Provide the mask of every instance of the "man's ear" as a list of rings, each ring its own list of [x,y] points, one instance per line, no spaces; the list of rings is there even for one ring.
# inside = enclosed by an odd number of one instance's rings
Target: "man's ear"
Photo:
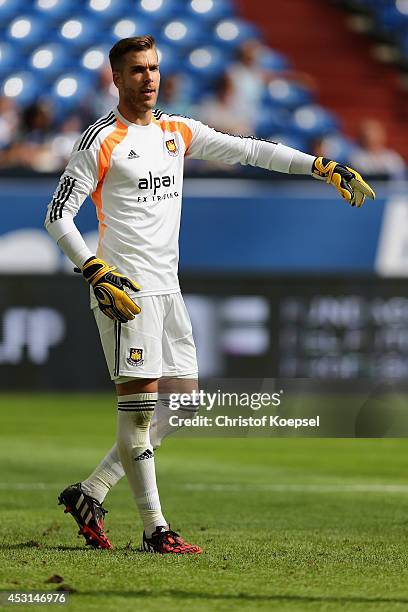
[[[121,82],[121,73],[116,71],[114,71],[112,76],[113,78],[113,82],[118,89]]]

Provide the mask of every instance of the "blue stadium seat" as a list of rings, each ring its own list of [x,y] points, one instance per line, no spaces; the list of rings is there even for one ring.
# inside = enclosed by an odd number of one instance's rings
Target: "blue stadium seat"
[[[23,10],[26,10],[26,2],[23,0],[4,0],[0,4],[0,28],[5,27],[8,23],[10,21],[21,14]]]
[[[390,0],[353,0],[354,4],[366,9],[372,9],[381,6],[381,5],[386,6],[389,1]]]
[[[298,84],[284,79],[278,78],[272,80],[265,89],[265,93],[263,97],[264,104],[267,105],[282,107],[293,109],[310,103],[312,99],[310,92]]]
[[[306,105],[295,110],[287,127],[293,133],[301,135],[305,137],[313,138],[331,133],[337,130],[338,124],[336,119],[333,114],[318,105]]]
[[[260,34],[258,29],[253,25],[239,19],[232,18],[223,20],[222,20],[215,24],[212,34],[215,44],[227,47],[231,47],[234,48],[246,40],[253,38],[259,38]]]
[[[93,78],[89,78],[89,72],[85,73],[80,73],[76,72],[67,74],[58,78],[55,82],[50,93],[50,98],[58,116],[67,113],[73,109],[78,108],[85,98],[93,94],[97,78],[96,73]]]
[[[399,38],[399,44],[402,52],[407,58],[408,56],[408,31],[407,33],[401,34],[401,36]]]
[[[359,4],[363,5],[364,9],[369,10],[375,19],[376,28],[380,33],[388,38],[392,37],[396,43],[400,46],[402,53],[408,57],[408,4],[407,0],[359,0]]]
[[[6,40],[12,44],[17,50],[28,51],[32,49],[42,42],[46,36],[47,32],[47,27],[46,22],[39,17],[34,15],[25,14],[17,17],[10,22],[5,36]]]
[[[2,80],[0,88],[0,95],[4,95],[13,99],[20,106],[25,106],[33,102],[47,92],[41,79],[35,77],[31,72],[17,72],[9,75]]]
[[[261,107],[257,114],[257,119],[255,127],[255,133],[257,137],[268,139],[273,133],[280,133],[283,127],[285,127],[290,119],[290,112],[283,109],[266,107]]]
[[[34,12],[44,20],[48,21],[48,23],[57,23],[68,18],[69,16],[78,12],[83,4],[80,0],[35,0],[34,7]]]
[[[208,80],[200,77],[200,76],[187,71],[186,72],[178,71],[182,75],[183,91],[183,98],[188,101],[192,104],[197,104],[201,102],[202,98],[210,93],[211,91]]]
[[[267,140],[274,142],[280,143],[304,152],[308,152],[309,144],[308,139],[300,135],[295,135],[292,133],[287,133],[284,131],[280,132],[274,132],[268,135]]]
[[[184,1],[180,0],[138,0],[135,9],[135,15],[137,15],[154,22],[155,26],[161,25],[165,22],[171,20],[177,16],[185,13],[185,6]]]
[[[201,23],[210,23],[233,17],[234,13],[234,8],[230,0],[189,0],[186,9],[186,15],[193,18],[199,19]]]
[[[110,46],[108,45],[91,46],[83,52],[80,58],[80,68],[84,73],[90,71],[91,74],[96,72],[96,75],[105,64],[109,64],[109,54]]]
[[[393,6],[375,7],[375,16],[377,25],[382,31],[389,32],[402,30],[408,26],[408,12],[405,13],[398,9],[395,3]]]
[[[137,16],[136,10],[132,9],[132,4],[127,0],[87,0],[86,5],[83,9],[83,15],[99,22],[100,24],[110,26],[112,23],[128,17],[132,18]]]
[[[179,71],[182,63],[179,54],[175,48],[169,45],[163,44],[158,44],[157,48],[158,52],[160,67],[160,72],[164,75],[174,73]]]
[[[73,16],[61,23],[54,37],[55,41],[68,46],[79,51],[99,42],[100,39],[106,39],[106,34],[100,27],[98,23],[88,17],[87,18],[77,14]]]
[[[29,66],[35,76],[40,76],[45,81],[50,80],[54,80],[56,76],[68,70],[75,69],[77,62],[73,57],[66,45],[54,43],[41,46],[33,50],[29,59]]]
[[[126,16],[112,25],[109,35],[109,42],[113,44],[119,39],[133,36],[137,36],[149,34],[155,35],[156,31],[152,20],[145,19],[144,17],[136,17]]]
[[[175,47],[179,49],[186,50],[190,49],[203,41],[203,30],[198,21],[184,18],[178,18],[164,24],[159,35],[159,40]]]
[[[219,48],[210,46],[208,47],[199,47],[194,49],[189,53],[186,65],[188,71],[205,79],[213,79],[221,75],[229,65],[225,58],[225,54],[222,53]]]
[[[282,54],[274,50],[270,49],[264,49],[260,55],[258,61],[258,66],[264,70],[274,72],[279,72],[284,70],[288,70],[291,66],[287,58]]]
[[[21,55],[19,54],[11,43],[0,42],[0,77],[4,77],[5,75],[17,70],[20,70],[25,67],[25,61]]]

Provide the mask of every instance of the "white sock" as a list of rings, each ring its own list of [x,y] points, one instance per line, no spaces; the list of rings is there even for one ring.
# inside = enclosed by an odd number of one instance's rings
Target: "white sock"
[[[157,393],[140,393],[118,397],[118,422],[117,441],[118,453],[141,516],[147,537],[150,537],[157,526],[167,526],[167,522],[162,513],[156,481],[154,455],[149,436],[149,426],[157,399]]]
[[[116,443],[106,455],[88,478],[82,481],[81,485],[84,492],[102,503],[110,489],[123,477],[125,473],[121,464]]]
[[[116,443],[106,455],[90,475],[81,484],[84,492],[102,503],[111,488],[117,484],[125,474],[123,467],[120,460]],[[171,415],[176,414],[180,420],[184,417],[190,418],[194,417],[198,409],[198,405],[192,403],[188,406],[184,406],[177,410],[170,410],[168,395],[162,394],[157,402],[150,425],[150,437],[151,445],[155,448],[159,447],[162,441],[165,437],[183,426],[175,427],[169,425],[169,419]]]
[[[150,440],[154,449],[158,448],[165,437],[181,428],[183,424],[182,422],[184,418],[193,418],[197,413],[199,406],[197,402],[195,403],[191,400],[188,404],[183,402],[183,406],[182,406],[176,410],[170,409],[170,402],[168,394],[160,394],[159,397],[150,426]],[[169,418],[175,415],[178,417],[177,422],[180,423],[178,426],[170,425]]]

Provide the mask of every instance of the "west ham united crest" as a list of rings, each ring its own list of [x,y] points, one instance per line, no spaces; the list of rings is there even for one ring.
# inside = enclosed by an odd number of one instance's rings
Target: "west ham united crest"
[[[171,156],[176,156],[179,154],[179,150],[175,139],[174,138],[172,139],[166,140],[165,144],[168,152]]]
[[[129,351],[130,351],[129,356],[127,359],[127,363],[130,365],[135,366],[139,366],[143,364],[144,363],[143,354],[143,349],[139,348],[130,348]]]

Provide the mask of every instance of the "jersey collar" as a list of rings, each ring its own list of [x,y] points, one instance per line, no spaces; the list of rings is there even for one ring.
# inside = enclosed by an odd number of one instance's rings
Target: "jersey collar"
[[[133,123],[129,121],[119,112],[118,108],[113,109],[113,111],[116,116],[119,120],[122,123],[128,126],[131,126],[137,129],[146,129],[151,127],[154,124],[153,117],[151,123],[147,125],[140,125]]]

